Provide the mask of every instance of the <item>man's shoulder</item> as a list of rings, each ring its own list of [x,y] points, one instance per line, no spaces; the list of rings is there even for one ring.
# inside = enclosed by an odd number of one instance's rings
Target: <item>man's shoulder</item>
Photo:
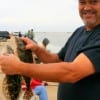
[[[75,36],[81,33],[82,34],[84,32],[85,28],[85,26],[81,26],[77,28],[76,28],[73,33],[72,36],[72,38],[75,34]],[[77,34],[76,35],[76,33],[77,33]]]
[[[77,28],[76,29],[75,31],[85,30],[85,26],[81,26]]]

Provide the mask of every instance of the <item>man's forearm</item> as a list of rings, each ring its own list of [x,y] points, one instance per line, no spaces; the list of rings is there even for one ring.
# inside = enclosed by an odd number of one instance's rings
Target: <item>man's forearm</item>
[[[60,60],[57,54],[52,54],[49,52],[44,48],[38,47],[38,48],[35,52],[37,56],[38,57],[39,57],[42,62],[46,63],[59,62]]]
[[[72,65],[63,62],[58,64],[58,63],[49,64],[51,63],[47,64],[37,64],[23,63],[22,61],[21,66],[22,66],[20,70],[19,70],[21,75],[24,75],[29,77],[33,77],[33,78],[47,81],[58,82],[67,82],[65,81],[70,82],[74,79],[70,79],[71,77],[74,78],[71,76],[73,76],[71,67],[67,67],[65,66],[68,65],[66,66],[70,65],[70,66]]]

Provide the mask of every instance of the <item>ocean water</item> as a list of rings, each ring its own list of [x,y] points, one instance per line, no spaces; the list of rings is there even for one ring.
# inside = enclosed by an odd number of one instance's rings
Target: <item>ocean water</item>
[[[67,32],[61,32],[63,33],[59,32],[35,32],[35,39],[38,43],[43,42],[41,41],[45,38],[48,38],[50,42],[47,47],[47,48],[50,52],[54,52],[55,53],[59,52],[59,51],[64,45],[68,39],[71,35],[73,33]]]

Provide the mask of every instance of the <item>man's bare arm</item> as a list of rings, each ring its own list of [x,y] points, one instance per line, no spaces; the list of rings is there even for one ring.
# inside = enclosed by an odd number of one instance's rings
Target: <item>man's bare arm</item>
[[[70,63],[66,62],[53,63],[43,64],[29,64],[23,63],[19,66],[23,66],[22,67],[20,71],[20,73],[27,76],[32,77],[39,79],[48,81],[61,82],[67,82],[72,83],[76,82],[81,79],[90,75],[94,73],[95,71],[94,67],[90,60],[89,61],[88,57],[81,53],[73,62],[68,62]]]

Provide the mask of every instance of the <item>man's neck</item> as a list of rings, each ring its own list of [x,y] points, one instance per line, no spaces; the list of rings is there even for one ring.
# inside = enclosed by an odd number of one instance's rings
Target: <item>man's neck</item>
[[[86,25],[86,29],[87,31],[91,31],[93,29],[97,26],[100,25],[100,24],[95,24],[97,25]]]

